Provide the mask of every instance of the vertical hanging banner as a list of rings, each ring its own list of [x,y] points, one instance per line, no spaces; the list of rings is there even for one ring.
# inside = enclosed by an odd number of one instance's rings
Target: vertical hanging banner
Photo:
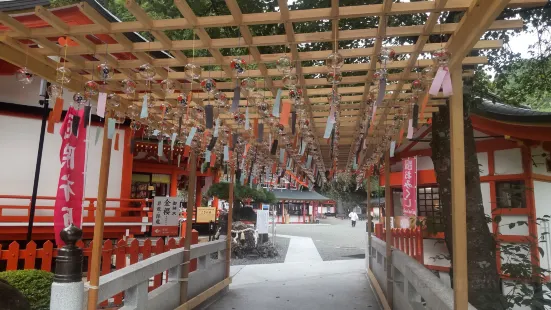
[[[417,216],[417,157],[410,157],[402,160],[402,165],[403,169],[402,174],[402,187],[403,191],[402,196],[403,216]]]
[[[84,175],[86,144],[86,129],[84,126],[84,110],[77,111],[71,106],[66,115],[60,130],[60,134],[62,138],[60,153],[60,160],[61,166],[54,211],[54,228],[57,246],[60,246],[64,244],[60,237],[60,231],[71,224],[82,228],[81,218],[82,210],[82,201],[84,193]],[[78,132],[73,131],[73,125],[79,119]]]

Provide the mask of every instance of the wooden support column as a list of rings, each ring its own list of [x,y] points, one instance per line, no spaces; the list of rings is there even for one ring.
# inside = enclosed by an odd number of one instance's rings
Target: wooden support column
[[[174,169],[173,169],[171,173],[170,190],[169,195],[172,197],[177,196],[178,182],[178,170]]]
[[[231,164],[230,174],[229,195],[229,202],[228,200],[229,205],[228,209],[227,226],[226,252],[226,263],[225,278],[230,278],[231,249],[231,234],[233,218],[232,215],[233,210],[234,194],[235,170],[235,164]]]
[[[385,211],[386,227],[386,256],[387,286],[387,290],[386,299],[391,309],[393,305],[393,293],[392,262],[392,248],[391,213],[390,211],[392,207],[391,202],[390,172],[390,155],[389,151],[386,151],[385,156],[385,163],[384,167],[385,173],[385,205],[386,213]]]
[[[104,123],[102,147],[102,155],[100,165],[100,172],[99,177],[97,207],[95,213],[95,221],[92,245],[92,255],[90,269],[90,275],[87,310],[96,310],[98,302],[98,292],[100,272],[101,258],[103,239],[105,212],[109,175],[110,161],[111,157],[112,141],[108,136],[108,119],[112,116],[112,112],[108,110]]]
[[[367,206],[366,210],[367,222],[368,245],[367,247],[368,251],[367,254],[368,264],[368,268],[371,269],[371,257],[372,231],[371,206],[370,202],[371,184],[371,175],[369,174],[368,173],[366,190],[367,194]]]
[[[463,98],[463,91],[462,70],[460,65],[452,70],[452,79],[454,95],[451,97],[450,108],[450,126],[451,156],[452,218],[453,252],[453,269],[454,309],[461,310],[468,308],[468,285],[467,262],[467,242],[466,219],[466,198],[465,175],[464,113]]]
[[[184,248],[185,248],[183,265],[181,277],[182,279],[180,291],[180,303],[183,304],[188,301],[188,279],[190,271],[190,261],[191,251],[190,253],[192,238],[192,233],[193,211],[195,208],[195,192],[196,184],[197,156],[194,150],[191,149],[188,162],[189,171],[188,186],[187,208],[186,209],[187,213],[186,222],[186,230],[184,244]]]

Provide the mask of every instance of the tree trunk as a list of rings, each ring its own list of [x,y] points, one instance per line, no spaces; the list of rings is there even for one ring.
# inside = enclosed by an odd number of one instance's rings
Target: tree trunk
[[[337,201],[337,207],[336,214],[345,214],[344,204],[343,203],[342,199],[339,198]]]
[[[497,271],[496,258],[496,244],[487,224],[483,206],[480,184],[480,175],[472,124],[466,108],[466,113],[464,117],[465,143],[465,174],[467,205],[467,242],[468,268],[469,302],[478,309],[503,309],[502,302],[503,298],[500,287],[500,278]],[[438,184],[442,206],[442,214],[445,230],[445,241],[451,257],[453,253],[452,238],[451,170],[449,112],[448,106],[440,106],[439,112],[434,115],[432,122],[432,137],[431,142],[432,156]]]

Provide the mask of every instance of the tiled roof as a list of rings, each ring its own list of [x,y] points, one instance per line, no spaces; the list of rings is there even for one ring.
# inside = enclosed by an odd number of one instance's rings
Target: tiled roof
[[[10,0],[8,1],[0,1],[0,12],[20,11],[32,9],[34,10],[35,6],[39,5],[43,6],[47,6],[51,4],[49,0]]]
[[[331,199],[320,194],[315,191],[310,191],[288,190],[287,189],[281,190],[276,190],[272,191],[278,200],[293,201],[326,201]]]
[[[501,121],[509,122],[533,124],[551,124],[551,113],[532,110],[528,108],[510,106],[500,103],[494,103],[488,100],[484,100],[473,108],[472,108],[471,112],[477,115]]]

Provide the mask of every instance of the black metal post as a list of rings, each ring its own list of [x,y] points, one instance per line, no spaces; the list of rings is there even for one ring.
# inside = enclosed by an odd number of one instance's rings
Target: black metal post
[[[30,209],[29,218],[29,222],[27,236],[27,242],[30,242],[32,239],[32,233],[34,222],[35,211],[36,207],[37,193],[39,182],[39,178],[40,174],[43,149],[46,126],[49,115],[49,97],[46,91],[44,95],[44,99],[38,102],[43,106],[43,111],[41,129],[38,148],[37,157],[33,187]],[[47,82],[47,86],[51,85]]]

